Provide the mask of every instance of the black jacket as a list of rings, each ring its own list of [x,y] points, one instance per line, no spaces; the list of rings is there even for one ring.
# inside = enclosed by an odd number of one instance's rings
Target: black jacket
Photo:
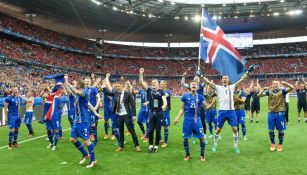
[[[136,116],[136,105],[134,100],[133,97],[132,93],[130,92],[125,91],[124,93],[123,102],[128,115],[129,116]],[[118,96],[121,94],[117,92],[109,92],[107,89],[107,88],[102,89],[104,90],[105,94],[109,95],[107,96],[113,96],[111,97],[116,99],[111,101],[113,101],[113,105],[112,112],[115,113],[116,113],[117,103]]]

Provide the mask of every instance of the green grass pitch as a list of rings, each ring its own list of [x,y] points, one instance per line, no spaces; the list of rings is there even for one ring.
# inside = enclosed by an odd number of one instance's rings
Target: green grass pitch
[[[177,126],[171,125],[169,132],[169,146],[164,149],[160,147],[158,153],[147,154],[148,143],[139,142],[143,151],[139,153],[135,151],[131,137],[126,137],[127,144],[124,152],[116,153],[115,150],[114,141],[101,139],[104,133],[103,122],[99,122],[99,143],[95,149],[98,165],[92,169],[88,169],[78,164],[81,154],[69,141],[70,130],[63,131],[64,140],[59,141],[57,149],[54,153],[49,149],[45,149],[48,144],[45,136],[45,126],[34,121],[35,137],[44,136],[37,139],[27,141],[21,144],[21,148],[16,148],[9,150],[6,148],[0,149],[0,174],[49,174],[53,175],[60,174],[79,174],[84,175],[88,174],[125,175],[139,175],[143,174],[150,175],[170,174],[175,175],[211,175],[242,174],[246,175],[259,174],[277,174],[281,175],[298,174],[307,174],[307,142],[306,138],[307,128],[307,123],[298,123],[296,119],[296,98],[292,97],[290,104],[290,122],[285,133],[284,148],[283,152],[270,152],[269,149],[270,144],[268,136],[267,125],[267,98],[261,99],[261,119],[259,124],[247,122],[247,141],[243,141],[242,135],[239,140],[239,145],[241,152],[239,155],[234,153],[231,129],[227,123],[222,132],[222,140],[219,140],[218,151],[214,153],[210,152],[213,140],[209,138],[209,143],[206,147],[206,161],[202,163],[199,159],[199,143],[193,145],[190,140],[191,161],[182,161],[185,155],[182,140],[182,119]],[[0,127],[0,147],[6,146],[8,138],[8,127]],[[172,100],[172,107],[171,116],[173,120],[177,113],[180,102],[179,98]],[[19,142],[29,139],[27,135],[26,127],[23,123],[20,130]],[[63,129],[69,128],[66,115],[63,118]],[[137,125],[135,127],[139,137],[140,131]],[[277,135],[275,140],[278,142]]]

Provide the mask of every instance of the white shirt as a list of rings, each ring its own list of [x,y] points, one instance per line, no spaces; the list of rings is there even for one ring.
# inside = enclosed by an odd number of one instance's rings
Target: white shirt
[[[123,90],[120,97],[120,111],[118,112],[116,112],[116,114],[121,116],[126,115],[127,115],[127,112],[125,108],[123,100],[124,94],[124,90]]]
[[[289,96],[290,96],[288,92],[285,97],[285,102],[288,103],[289,103]]]
[[[225,87],[225,86],[216,85],[216,91],[218,96],[219,104],[219,110],[234,110],[234,99],[233,97],[236,85],[237,84],[234,84],[230,85]]]

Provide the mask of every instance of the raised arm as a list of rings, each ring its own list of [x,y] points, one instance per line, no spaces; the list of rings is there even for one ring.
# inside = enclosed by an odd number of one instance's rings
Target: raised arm
[[[144,82],[144,68],[140,68],[139,82],[145,91],[147,91],[148,87]]]
[[[205,83],[215,90],[216,88],[216,87],[215,83],[211,82],[208,78],[204,77],[202,77]]]
[[[101,100],[99,93],[97,93],[95,99],[96,97],[96,106],[94,107],[96,111],[98,109],[100,104]]]
[[[67,85],[68,89],[70,89],[73,94],[79,95],[83,97],[86,95],[82,92],[83,91],[78,90],[68,82],[68,75],[66,75],[64,76],[65,80],[65,84]]]
[[[189,85],[185,83],[185,79],[186,73],[185,71],[182,76],[181,83],[181,87],[184,88],[189,88]]]
[[[181,106],[177,115],[173,123],[175,124],[173,125],[176,125],[184,113],[184,103],[182,102]]]
[[[240,79],[240,81],[239,79],[236,83],[237,86],[240,86],[243,82],[246,78],[247,80],[248,74],[249,73],[245,73]]]
[[[260,97],[266,96],[266,94],[264,94],[264,90],[265,91],[270,89],[267,87],[265,87],[261,89],[257,96]]]
[[[106,74],[105,83],[107,84],[105,84],[108,91],[111,92],[112,92],[112,86],[109,79],[110,75],[110,73],[108,73]]]
[[[282,85],[286,86],[286,91],[287,93],[291,92],[294,88],[293,85],[290,84],[284,81],[281,82]]]
[[[252,80],[249,88],[251,93],[252,90],[253,92],[252,88],[253,89],[254,82]]]

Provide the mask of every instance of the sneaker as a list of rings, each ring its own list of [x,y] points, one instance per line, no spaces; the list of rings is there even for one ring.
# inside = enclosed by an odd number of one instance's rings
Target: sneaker
[[[298,119],[298,123],[300,123],[300,119]]]
[[[191,159],[190,155],[186,155],[184,159],[184,161],[187,161]]]
[[[114,151],[118,152],[122,152],[124,149],[125,148],[119,147]]]
[[[80,165],[84,164],[86,161],[90,159],[90,155],[88,155],[83,157],[82,157],[80,161],[79,162]]]
[[[106,140],[108,139],[108,134],[105,134],[103,139]]]
[[[205,139],[205,145],[208,145],[208,141],[209,140]]]
[[[150,140],[148,138],[144,138],[143,142],[146,143]]]
[[[218,138],[220,141],[222,138],[220,134]]]
[[[304,123],[307,123],[307,120],[305,118]]]
[[[200,157],[200,161],[205,161],[205,157],[201,155]]]
[[[34,133],[29,132],[28,137],[33,137],[34,135]]]
[[[214,135],[211,134],[209,137],[210,138],[214,138]]]
[[[13,146],[18,148],[22,146],[16,142],[12,144],[14,145]]]
[[[59,137],[59,140],[64,140],[64,138],[63,137]]]
[[[8,150],[12,150],[12,143],[9,143],[8,146]]]
[[[55,151],[56,150],[56,146],[53,146],[52,149],[52,151]]]
[[[235,153],[239,154],[240,152],[239,148],[237,147],[235,147],[234,150]]]
[[[136,146],[135,149],[136,147],[136,152],[141,152],[141,150],[140,146]]]
[[[95,141],[95,137],[94,134],[91,134],[90,137],[90,139],[92,142]]]
[[[271,144],[270,148],[270,152],[271,150],[272,152],[276,150],[276,145],[275,144]]]
[[[247,141],[247,137],[245,136],[243,136],[243,140],[246,141]]]
[[[92,161],[89,163],[90,164],[85,167],[88,168],[93,168],[95,165],[96,167],[97,161]]]
[[[165,148],[169,145],[167,143],[163,143],[161,146],[163,148]]]
[[[151,153],[155,150],[154,149],[153,145],[150,145],[148,149],[148,152]]]
[[[197,143],[197,141],[194,137],[192,143],[195,144]]]
[[[158,151],[158,146],[154,146],[153,150],[156,154]]]
[[[112,134],[111,139],[113,141],[116,139],[114,134],[113,136]]]
[[[217,150],[217,145],[213,144],[212,148],[212,152],[216,152]]]
[[[141,137],[142,141],[146,136],[145,134],[142,134]]]
[[[162,140],[160,140],[159,143],[161,145],[165,142]]]
[[[54,145],[50,144],[45,148],[49,149],[53,147],[53,146]]]
[[[280,152],[284,149],[283,148],[281,144],[279,144],[277,148],[277,151]]]

